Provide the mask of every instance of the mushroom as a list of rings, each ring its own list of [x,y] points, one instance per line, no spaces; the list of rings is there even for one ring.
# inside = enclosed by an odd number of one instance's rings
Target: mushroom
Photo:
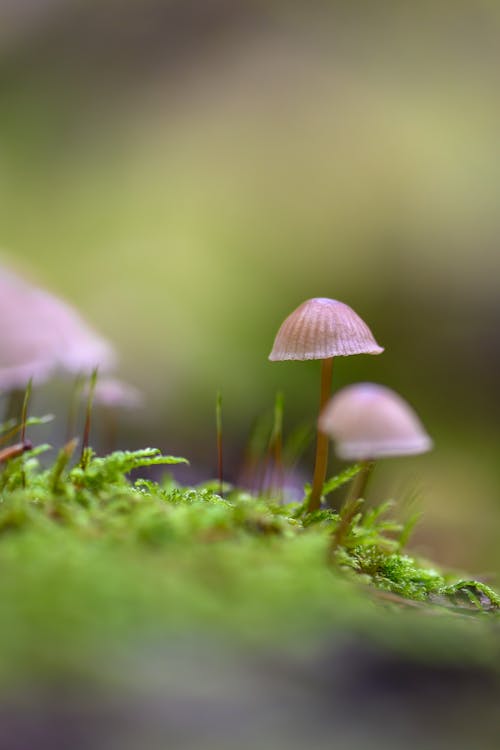
[[[49,379],[57,369],[61,369],[71,373],[88,372],[98,365],[102,369],[108,369],[114,362],[114,354],[110,345],[90,328],[73,308],[53,295],[29,283],[11,271],[1,266],[0,271],[0,390],[12,394],[18,391],[24,391],[27,382],[31,377],[34,383],[42,383]]]
[[[334,357],[365,353],[370,354],[379,354],[384,350],[377,343],[368,327],[352,308],[341,302],[327,298],[313,298],[304,302],[285,319],[276,336],[269,359],[273,361],[322,359],[320,402],[320,414],[330,397],[333,365]],[[314,511],[320,507],[322,490],[326,475],[328,458],[328,439],[321,427],[318,427],[315,466],[312,487],[307,510]]]
[[[361,497],[376,459],[392,456],[420,454],[429,451],[432,447],[432,441],[414,410],[402,397],[392,390],[384,386],[371,383],[358,383],[341,389],[329,402],[321,414],[318,423],[321,430],[335,441],[335,450],[340,459],[361,461],[361,469],[351,489],[350,500],[355,501]]]

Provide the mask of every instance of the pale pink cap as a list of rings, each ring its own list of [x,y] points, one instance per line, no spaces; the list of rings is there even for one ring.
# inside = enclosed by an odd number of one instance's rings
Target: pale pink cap
[[[390,456],[418,454],[426,452],[432,448],[432,441],[412,407],[399,395],[387,387],[371,383],[358,383],[342,389],[330,400],[321,414],[318,423],[319,429],[334,440],[336,452],[339,457],[346,460],[367,460]]]
[[[30,378],[39,383],[48,379],[56,370],[61,369],[74,373],[89,372],[96,367],[106,370],[114,363],[115,356],[111,345],[92,330],[74,309],[54,296],[30,284],[9,270],[0,267],[0,389],[5,390],[24,387]]]
[[[287,317],[277,333],[269,359],[272,361],[325,359],[338,356],[346,356],[363,353],[378,354],[384,350],[379,346],[367,325],[349,306],[339,301],[327,298],[314,298],[304,302]]]

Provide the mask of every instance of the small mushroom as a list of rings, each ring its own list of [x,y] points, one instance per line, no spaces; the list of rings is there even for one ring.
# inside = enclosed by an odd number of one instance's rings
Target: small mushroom
[[[90,328],[73,308],[53,295],[29,283],[11,271],[1,266],[0,271],[0,390],[12,394],[23,390],[31,377],[35,383],[42,383],[49,379],[58,369],[72,373],[89,372],[97,366],[105,370],[113,364],[115,358],[111,346]]]
[[[392,390],[384,386],[371,383],[358,383],[341,389],[328,403],[319,418],[319,428],[334,440],[336,452],[340,459],[360,461],[363,466],[353,486],[350,498],[356,500],[361,497],[376,459],[393,456],[419,454],[429,451],[432,447],[432,441],[414,410],[402,397]]]
[[[430,450],[432,442],[413,408],[398,394],[390,388],[372,383],[359,383],[342,388],[329,402],[319,418],[319,428],[335,441],[337,455],[344,460],[373,460],[380,457],[417,454]]]
[[[285,319],[278,332],[269,359],[273,361],[322,359],[320,402],[320,414],[330,397],[333,363],[334,357],[358,354],[379,354],[384,350],[377,343],[366,323],[347,304],[328,298],[314,298],[304,302]],[[319,426],[317,436],[315,467],[308,510],[313,511],[320,507],[322,489],[326,476],[328,456],[328,438]]]

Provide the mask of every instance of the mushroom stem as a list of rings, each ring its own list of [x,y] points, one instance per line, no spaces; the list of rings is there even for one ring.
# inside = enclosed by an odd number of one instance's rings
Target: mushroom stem
[[[352,484],[349,492],[340,513],[340,522],[333,536],[330,552],[333,553],[338,546],[342,544],[347,533],[352,520],[357,513],[363,502],[363,495],[375,465],[374,461],[361,461],[361,467]]]
[[[374,461],[365,460],[361,462],[361,469],[352,482],[345,504],[346,505],[355,503],[359,499],[363,497],[368,482],[374,469],[375,463]]]
[[[312,487],[307,509],[310,513],[320,508],[322,491],[326,476],[328,459],[328,436],[318,429],[317,436],[315,466]],[[331,396],[331,389],[333,365],[333,357],[322,360],[320,402],[320,414]]]

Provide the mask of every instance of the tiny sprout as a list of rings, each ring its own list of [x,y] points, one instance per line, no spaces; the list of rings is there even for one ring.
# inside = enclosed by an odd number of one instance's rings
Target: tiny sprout
[[[377,343],[368,327],[352,308],[345,304],[336,300],[325,298],[314,298],[304,302],[285,319],[278,332],[269,359],[273,361],[294,360],[322,360],[320,401],[320,414],[330,397],[333,365],[334,357],[365,353],[370,354],[379,354],[384,350]],[[320,426],[317,433],[316,457],[312,488],[307,511],[312,512],[320,507],[322,491],[326,476],[328,457],[328,439]]]

